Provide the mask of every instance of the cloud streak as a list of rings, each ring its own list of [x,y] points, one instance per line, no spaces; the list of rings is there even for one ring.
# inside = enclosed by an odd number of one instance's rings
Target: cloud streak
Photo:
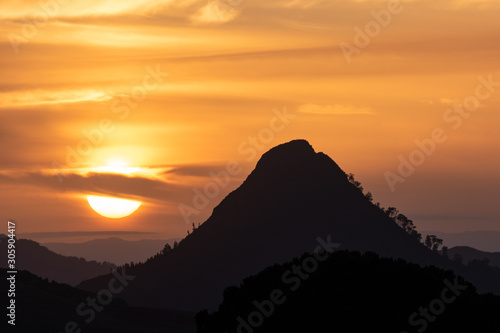
[[[335,105],[321,105],[311,103],[305,104],[298,107],[298,111],[302,113],[314,114],[321,115],[371,115],[375,114],[370,108],[366,107],[355,107],[351,105],[333,104]]]
[[[7,185],[36,187],[58,192],[62,191],[79,194],[101,194],[132,199],[149,200],[157,202],[180,202],[191,201],[193,186],[183,181],[186,177],[200,177],[199,183],[203,184],[210,179],[210,173],[223,169],[224,165],[185,165],[173,167],[164,167],[156,169],[141,168],[152,173],[158,172],[174,182],[170,182],[166,179],[153,176],[149,178],[135,175],[129,176],[123,174],[88,172],[83,174],[78,170],[63,170],[63,182],[58,181],[54,171],[30,172],[0,171],[0,180],[2,184]],[[240,178],[234,178],[232,183],[240,182]]]
[[[38,239],[47,238],[57,238],[61,237],[68,238],[66,237],[99,236],[119,236],[142,235],[149,235],[156,234],[152,232],[128,231],[73,231],[69,232],[42,232],[24,233],[17,235],[21,238],[28,239],[34,238]]]
[[[101,92],[91,90],[85,91],[66,91],[44,92],[34,90],[36,91],[25,91],[6,93],[0,93],[0,108],[7,108],[33,106],[38,106],[54,104],[78,103],[83,102],[101,102],[111,100],[113,97]]]

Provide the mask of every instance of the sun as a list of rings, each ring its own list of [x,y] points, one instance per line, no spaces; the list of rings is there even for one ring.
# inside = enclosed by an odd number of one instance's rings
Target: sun
[[[109,218],[122,218],[130,215],[138,209],[142,202],[138,201],[105,196],[88,195],[87,200],[92,209],[102,216]]]
[[[129,175],[134,173],[138,173],[144,171],[141,167],[131,167],[129,162],[125,160],[121,159],[111,159],[107,161],[105,166],[96,167],[91,169],[93,172],[104,173],[112,173],[116,174]]]

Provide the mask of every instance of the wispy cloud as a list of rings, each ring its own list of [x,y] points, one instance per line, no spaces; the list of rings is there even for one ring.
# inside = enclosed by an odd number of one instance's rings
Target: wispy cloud
[[[229,4],[228,2],[218,0],[214,0],[208,2],[205,6],[201,7],[195,14],[191,16],[192,21],[196,23],[225,23],[234,20],[238,16],[240,12],[238,8]]]
[[[43,232],[23,233],[19,235],[22,238],[38,238],[36,239],[43,238],[72,237],[91,236],[109,236],[107,237],[116,236],[143,235],[151,235],[156,233],[150,232],[128,231],[74,231],[72,232]]]
[[[112,96],[105,93],[93,90],[63,91],[41,91],[37,90],[35,91],[20,91],[5,93],[0,93],[0,108],[13,107],[35,106],[53,104],[75,103],[82,102],[100,102],[112,99]]]
[[[375,114],[370,108],[366,107],[357,107],[350,105],[335,104],[333,105],[321,105],[309,103],[299,106],[298,111],[302,113],[316,114],[321,115],[368,115]]]
[[[163,173],[166,175],[175,174],[181,176],[207,177],[212,172],[218,170],[222,170],[226,167],[226,163],[218,163],[220,164],[206,165],[187,165],[175,166],[170,168]]]
[[[89,194],[96,193],[133,199],[137,198],[164,201],[175,201],[184,194],[189,199],[189,187],[173,184],[157,179],[153,179],[142,177],[131,177],[124,175],[104,173],[90,173],[86,175],[82,175],[74,173],[64,173],[64,182],[58,182],[55,175],[44,172],[28,172],[20,174],[5,173],[0,173],[0,179],[3,184],[9,184],[17,186],[21,185],[42,188],[46,190],[59,191],[63,190],[70,193],[81,194]]]
[[[460,100],[458,99],[444,98],[440,98],[439,102],[442,104],[448,105],[459,104],[460,102]]]
[[[461,105],[463,104],[463,100],[458,99],[446,98],[440,98],[439,100],[440,104],[449,105]],[[484,107],[484,104],[478,104],[478,107]]]
[[[192,196],[193,183],[191,177],[199,178],[197,182],[203,185],[208,181],[213,181],[212,177],[216,177],[218,172],[224,168],[226,164],[187,165],[148,167],[140,167],[138,172],[129,174],[104,170],[84,169],[71,169],[31,171],[0,170],[0,182],[4,185],[37,187],[53,191],[63,191],[79,194],[88,194],[95,193],[134,199],[149,199],[153,201],[168,202],[189,201]],[[232,177],[231,183],[239,183],[242,179],[238,177]],[[63,176],[64,182],[56,181],[58,172]],[[186,183],[186,179],[191,180]]]

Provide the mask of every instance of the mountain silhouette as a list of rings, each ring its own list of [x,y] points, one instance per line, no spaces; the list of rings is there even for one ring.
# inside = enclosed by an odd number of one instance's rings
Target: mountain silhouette
[[[481,251],[471,247],[465,246],[457,246],[451,248],[447,250],[447,254],[449,258],[453,260],[457,260],[457,254],[465,265],[475,260],[484,262],[491,266],[495,267],[500,268],[500,252],[489,252]]]
[[[186,312],[161,309],[139,308],[130,307],[116,294],[109,302],[106,297],[104,303],[100,303],[103,298],[98,294],[88,292],[63,284],[41,278],[27,271],[18,271],[15,277],[15,290],[16,320],[12,332],[81,332],[104,333],[152,333],[156,332],[189,333],[196,331],[194,323],[194,314]],[[5,269],[0,268],[2,276],[11,276]],[[7,284],[6,278],[2,286]],[[4,290],[10,290],[7,286]]]
[[[327,155],[316,152],[306,140],[294,140],[271,149],[262,156],[255,168],[239,188],[229,194],[213,211],[212,215],[202,225],[180,242],[178,247],[145,263],[128,268],[137,277],[121,296],[133,305],[183,309],[188,310],[214,309],[222,300],[222,293],[225,287],[239,284],[243,278],[256,273],[273,264],[285,262],[306,252],[312,252],[317,245],[318,238],[330,243],[339,243],[341,249],[375,252],[384,257],[402,258],[410,262],[425,265],[431,264],[446,268],[461,269],[460,265],[430,250],[396,224],[384,211],[375,205],[348,179],[348,175]],[[82,283],[78,287],[95,292],[105,286],[110,276],[103,276]]]
[[[16,265],[19,269],[28,271],[43,278],[47,278],[62,283],[66,283],[74,286],[84,280],[108,273],[117,266],[108,262],[104,262],[88,261],[83,258],[64,256],[51,251],[45,247],[34,241],[26,239],[16,239]],[[7,254],[7,247],[8,243],[5,235],[0,235],[4,238],[0,242],[0,251]],[[0,262],[0,268],[7,268],[7,255]]]

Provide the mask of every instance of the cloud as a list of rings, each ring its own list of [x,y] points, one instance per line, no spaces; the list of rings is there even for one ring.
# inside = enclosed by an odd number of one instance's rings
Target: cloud
[[[168,170],[163,173],[167,175],[170,174],[174,174],[184,176],[208,177],[211,172],[217,172],[218,170],[222,170],[227,167],[225,162],[220,164],[206,165],[193,165],[175,166]]]
[[[99,194],[134,199],[166,202],[190,202],[193,195],[193,186],[199,186],[203,187],[206,183],[215,181],[210,177],[224,171],[225,165],[207,164],[209,165],[191,165],[165,166],[150,168],[140,167],[143,171],[138,175],[131,175],[112,173],[90,172],[86,169],[69,169],[59,170],[62,181],[60,182],[57,175],[58,170],[52,170],[23,172],[0,170],[0,184],[9,185],[37,187],[58,192],[85,194]],[[227,188],[232,188],[242,181],[241,177],[230,177],[231,186]],[[186,177],[199,177],[199,182],[185,181]],[[164,175],[165,179],[160,176]]]
[[[490,8],[498,7],[499,3],[497,0],[447,0],[449,1],[437,2],[433,1],[433,5],[437,8],[445,9],[450,10],[466,10],[470,8],[476,8],[482,10],[486,10]]]
[[[102,92],[92,90],[74,91],[63,91],[53,92],[36,90],[34,91],[20,91],[16,92],[0,93],[0,108],[45,105],[50,104],[73,103],[93,101],[98,102],[106,101],[112,99],[112,97]]]
[[[231,5],[231,1],[214,0],[208,2],[205,6],[201,7],[195,14],[191,16],[192,21],[196,23],[225,23],[234,20],[238,16],[240,12],[237,5]]]
[[[165,3],[172,2],[172,0],[157,1],[145,0],[137,0],[132,2],[115,0],[105,0],[81,2],[79,1],[46,1],[28,0],[26,1],[3,1],[0,7],[3,17],[31,17],[35,15],[44,16],[48,15],[49,19],[53,17],[60,16],[102,15],[117,14],[128,12],[136,12],[150,7],[152,2],[156,5],[160,5]]]
[[[37,239],[42,238],[47,238],[70,237],[93,236],[112,236],[135,235],[150,235],[156,233],[150,232],[128,231],[75,231],[71,232],[43,232],[23,233],[18,235],[18,236],[26,239],[37,238]]]
[[[439,101],[441,104],[448,105],[455,105],[459,106],[463,104],[463,98],[462,100],[458,99],[444,98],[440,98]],[[478,107],[483,107],[486,105],[482,104],[479,104]]]
[[[54,6],[46,6],[44,1],[25,2],[20,5],[18,3],[14,4],[4,3],[0,4],[0,10],[2,13],[3,19],[12,22],[19,21],[21,24],[21,19],[41,16],[51,20],[84,17],[116,17],[132,15],[139,17],[159,18],[166,14],[172,17],[183,17],[186,19],[190,17],[194,21],[200,23],[224,23],[232,20],[238,16],[239,12],[238,8],[244,0],[139,0],[130,2],[115,0],[101,0],[99,1],[89,1],[84,3],[78,2],[70,2],[66,4],[60,5],[56,2]]]
[[[316,114],[321,115],[368,115],[375,114],[370,108],[366,107],[355,107],[351,105],[343,105],[339,104],[331,105],[321,105],[310,103],[299,106],[298,111],[302,113]]]
[[[439,102],[442,104],[449,105],[451,105],[460,104],[460,100],[456,99],[446,98],[440,98]]]
[[[91,173],[86,175],[82,175],[71,173],[65,173],[62,182],[59,182],[57,177],[52,174],[38,172],[14,173],[0,173],[0,179],[3,185],[8,184],[41,187],[49,190],[90,194],[95,193],[127,198],[139,198],[163,201],[174,201],[191,196],[189,187],[170,183],[157,179],[150,179],[142,177],[130,177],[123,175],[103,173]]]

